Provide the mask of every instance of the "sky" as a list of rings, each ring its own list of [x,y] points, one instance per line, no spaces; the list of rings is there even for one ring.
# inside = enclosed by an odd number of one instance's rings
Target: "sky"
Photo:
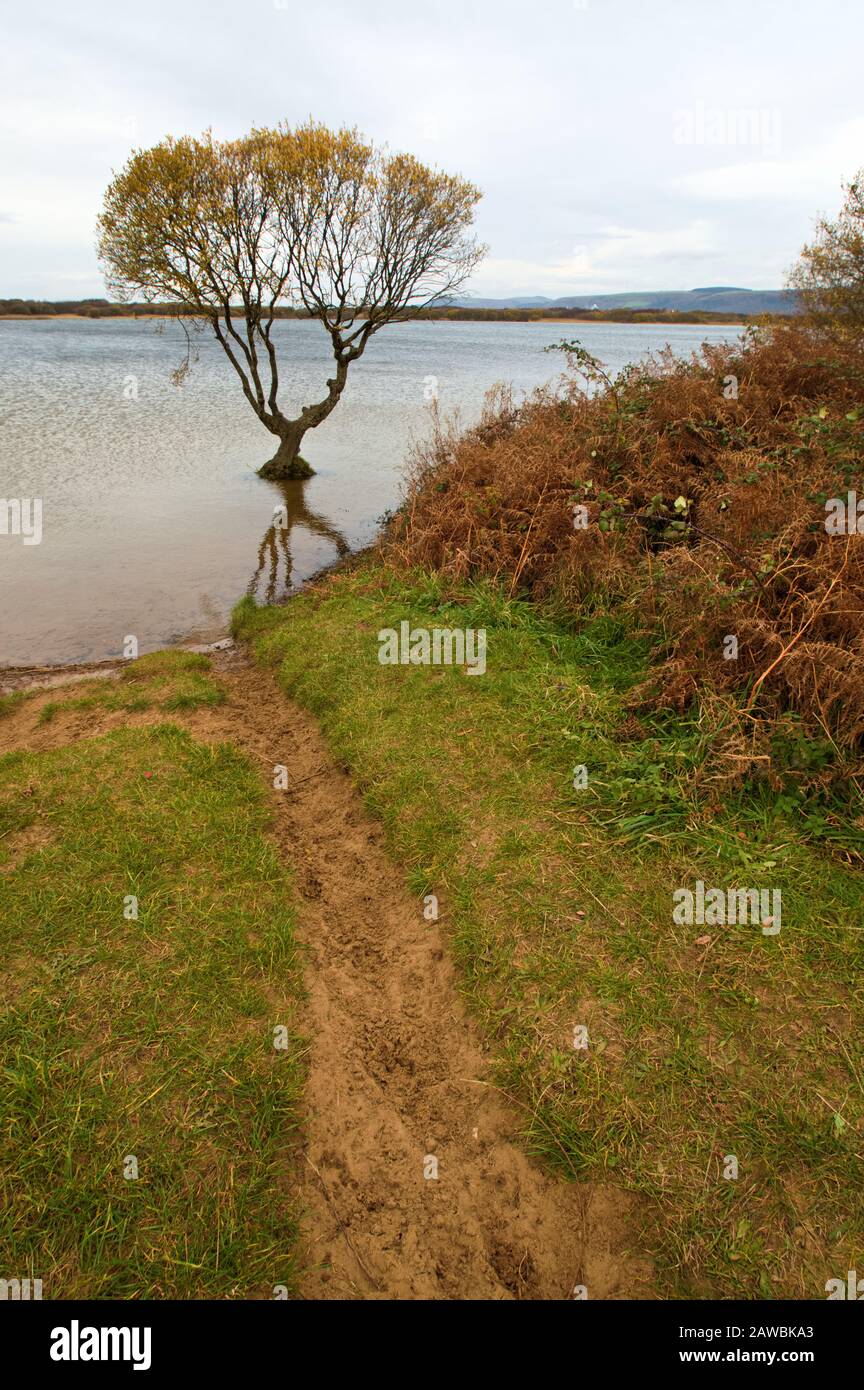
[[[236,137],[252,127],[314,118],[333,126],[356,126],[375,141],[471,179],[484,190],[476,231],[490,251],[468,287],[477,296],[562,295],[723,285],[778,289],[820,211],[834,217],[842,204],[842,186],[864,163],[864,2],[858,0],[430,0],[153,0],[127,5],[105,0],[0,0],[0,296],[60,299],[105,295],[93,234],[105,187],[133,149],[211,127],[218,137]]]

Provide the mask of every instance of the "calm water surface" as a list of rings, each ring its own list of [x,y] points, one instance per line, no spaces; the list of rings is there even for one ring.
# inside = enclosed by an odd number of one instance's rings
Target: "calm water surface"
[[[281,485],[259,479],[254,470],[275,453],[276,440],[257,422],[221,349],[201,335],[198,362],[181,388],[170,379],[183,354],[183,335],[175,322],[48,320],[36,322],[0,321],[0,498],[43,498],[43,539],[26,547],[21,537],[0,534],[0,665],[78,662],[120,655],[125,634],[136,634],[142,652],[185,639],[209,640],[223,634],[230,608],[245,591],[275,599],[345,551],[370,542],[380,516],[400,500],[402,471],[412,441],[428,435],[430,378],[436,379],[440,408],[469,424],[478,418],[487,389],[503,381],[522,394],[556,376],[564,360],[544,353],[546,344],[573,336],[615,370],[668,342],[684,356],[704,342],[734,339],[740,328],[593,324],[418,323],[395,326],[374,337],[363,358],[352,367],[346,392],[328,421],[305,437],[303,450],[317,474],[305,483]],[[330,366],[329,343],[317,323],[284,321],[276,325],[283,365],[279,400],[286,411],[323,396]],[[279,535],[272,530],[274,507],[287,505],[290,528]]]

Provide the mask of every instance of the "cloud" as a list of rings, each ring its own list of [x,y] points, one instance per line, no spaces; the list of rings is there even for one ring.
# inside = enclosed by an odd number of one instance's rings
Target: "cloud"
[[[118,6],[111,0],[81,0],[58,7],[47,25],[40,5],[13,6],[4,24],[0,92],[0,164],[4,207],[1,294],[45,293],[64,273],[91,274],[90,293],[104,293],[94,247],[94,224],[111,171],[122,166],[132,147],[211,127],[220,139],[282,119],[356,125],[374,139],[466,176],[486,192],[478,211],[478,235],[494,252],[470,285],[473,293],[495,295],[689,287],[701,283],[776,286],[819,212],[838,209],[841,183],[864,161],[864,121],[859,95],[864,9],[848,0],[820,0],[821,27],[843,34],[826,63],[815,61],[812,23],[777,23],[750,0],[725,0],[721,7],[666,0],[659,6],[557,0],[548,13],[515,0],[444,0],[411,9],[399,0],[321,0],[314,6],[261,0],[252,25],[238,26],[236,0],[148,0],[148,5]],[[739,118],[759,107],[758,140]],[[669,32],[675,34],[675,61],[670,61]]]
[[[591,247],[578,246],[568,255],[547,261],[488,257],[472,281],[471,289],[474,294],[536,293],[557,297],[585,289],[600,292],[606,288],[670,288],[665,282],[671,273],[674,282],[684,273],[689,263],[700,263],[714,256],[718,249],[713,226],[705,219],[695,219],[683,227],[648,229],[610,225],[590,236],[597,243]],[[661,261],[664,269],[658,271],[657,266]],[[673,264],[676,271],[667,270]]]
[[[31,102],[24,104],[16,102],[0,105],[0,140],[25,141],[29,144],[49,144],[53,146],[60,142],[79,146],[83,144],[124,141],[128,144],[135,140],[138,122],[130,114],[82,109],[64,109],[61,114],[49,106]]]
[[[864,118],[837,125],[822,143],[806,145],[796,156],[782,160],[753,160],[692,172],[671,180],[669,187],[679,193],[715,201],[737,201],[786,198],[798,201],[803,198],[816,209],[816,204],[827,197],[839,205],[841,184],[850,179],[864,163]]]

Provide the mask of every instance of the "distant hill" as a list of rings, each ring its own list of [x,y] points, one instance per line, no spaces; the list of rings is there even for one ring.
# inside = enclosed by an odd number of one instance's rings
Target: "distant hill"
[[[579,294],[554,299],[536,296],[495,299],[467,296],[453,301],[461,307],[500,309],[511,308],[546,309],[558,307],[608,310],[617,308],[671,310],[682,312],[709,312],[753,315],[766,314],[791,314],[797,311],[796,292],[780,290],[751,290],[739,287],[711,286],[685,291],[625,292],[616,294]]]

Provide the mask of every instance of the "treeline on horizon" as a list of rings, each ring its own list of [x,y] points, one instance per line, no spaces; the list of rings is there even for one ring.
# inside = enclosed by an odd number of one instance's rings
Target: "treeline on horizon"
[[[504,321],[508,322],[535,322],[563,320],[632,323],[746,323],[757,317],[764,319],[772,316],[727,312],[633,308],[591,309],[587,307],[478,308],[465,306],[437,305],[405,315],[405,322],[414,319],[466,322]],[[157,316],[176,317],[183,312],[180,305],[165,303],[116,303],[103,299],[90,299],[63,301],[13,299],[0,299],[0,317],[35,318],[70,316],[90,318],[132,318]],[[276,319],[304,319],[312,317],[306,310],[279,305],[273,313]],[[242,309],[238,305],[237,314],[242,316]]]

